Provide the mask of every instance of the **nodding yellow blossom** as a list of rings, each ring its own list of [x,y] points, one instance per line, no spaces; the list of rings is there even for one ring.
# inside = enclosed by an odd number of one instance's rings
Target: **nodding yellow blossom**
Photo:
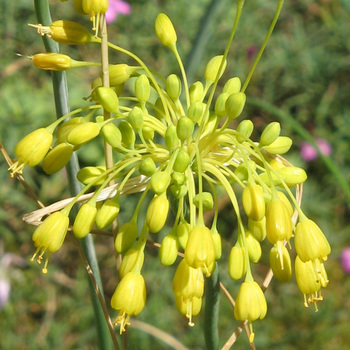
[[[73,230],[75,237],[79,238],[83,238],[87,236],[91,231],[95,222],[95,221],[97,210],[95,203],[90,202],[83,204],[79,210],[74,222],[73,226]]]
[[[108,0],[75,0],[75,6],[78,12],[84,14],[89,14],[90,16],[90,20],[93,24],[93,28],[92,29],[97,37],[99,25],[100,20],[100,16],[104,14],[108,9]]]
[[[119,311],[119,314],[114,324],[115,325],[120,324],[120,333],[125,332],[125,327],[129,325],[129,319],[131,315],[138,315],[143,309],[145,305],[146,299],[146,287],[145,282],[143,277],[140,273],[136,273],[131,271],[124,276],[119,283],[111,299],[111,307],[114,309]]]
[[[270,266],[277,280],[281,282],[287,282],[291,280],[292,274],[292,270],[291,259],[288,251],[286,247],[282,245],[282,242],[279,242],[271,248],[269,258]]]
[[[45,128],[41,128],[36,130],[29,134],[25,137],[16,145],[15,150],[18,159],[9,169],[11,173],[11,177],[14,177],[15,174],[21,174],[25,165],[27,164],[32,167],[38,165],[43,159],[49,150],[52,142],[53,137],[52,133]]]
[[[61,211],[52,214],[45,219],[41,225],[37,228],[33,234],[32,238],[37,249],[36,251],[30,260],[32,262],[37,257],[37,263],[41,264],[44,255],[46,251],[47,254],[42,272],[45,274],[47,273],[47,267],[50,253],[58,251],[61,247],[65,238],[68,229],[69,223],[69,219],[67,214]]]
[[[201,310],[202,302],[202,298],[192,297],[194,298],[189,299],[185,299],[181,296],[179,297],[175,297],[176,306],[179,312],[183,315],[188,319],[188,325],[192,327],[194,324],[192,318],[193,316],[197,316]]]
[[[261,186],[257,184],[249,184],[243,189],[242,199],[243,207],[246,214],[249,218],[255,221],[258,221],[263,219],[265,215],[265,205],[266,207],[263,190]]]

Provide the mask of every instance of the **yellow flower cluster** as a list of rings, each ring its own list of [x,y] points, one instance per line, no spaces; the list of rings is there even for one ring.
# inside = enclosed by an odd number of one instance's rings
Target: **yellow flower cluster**
[[[239,231],[229,256],[228,273],[235,281],[244,278],[238,293],[234,313],[237,320],[248,320],[252,331],[250,341],[254,339],[251,322],[266,317],[267,305],[263,291],[253,278],[250,265],[259,261],[263,253],[261,243],[266,237],[271,244],[270,265],[277,279],[285,283],[291,279],[292,265],[286,242],[290,244],[294,235],[297,255],[295,266],[297,283],[305,298],[305,305],[322,300],[320,289],[329,283],[323,264],[330,252],[330,246],[318,226],[304,215],[291,189],[307,180],[303,169],[287,165],[279,155],[288,152],[293,140],[280,134],[281,128],[277,121],[267,125],[257,143],[250,139],[254,126],[251,120],[236,121],[243,113],[246,97],[239,78],[234,76],[226,82],[220,92],[215,88],[226,67],[226,55],[219,55],[211,59],[205,68],[203,81],[196,81],[189,87],[176,46],[177,34],[170,20],[165,14],[160,14],[155,21],[155,30],[160,42],[173,52],[180,66],[181,76],[173,74],[159,80],[137,56],[109,42],[110,48],[128,55],[136,60],[137,65],[131,66],[123,63],[113,64],[109,67],[110,88],[102,85],[100,76],[92,83],[91,106],[71,112],[72,119],[66,121],[64,116],[47,128],[38,129],[18,143],[15,149],[18,160],[10,169],[13,174],[20,173],[24,165],[35,166],[41,162],[44,170],[50,174],[62,169],[68,162],[73,152],[97,137],[101,137],[118,155],[118,161],[110,167],[90,166],[79,170],[78,179],[84,186],[82,193],[62,212],[51,214],[32,235],[40,262],[45,251],[53,252],[60,249],[68,228],[68,213],[81,194],[94,186],[95,192],[92,198],[81,206],[73,224],[73,233],[78,238],[84,238],[95,226],[102,230],[108,229],[120,212],[119,198],[145,177],[149,180],[130,220],[120,226],[115,234],[115,250],[123,256],[119,272],[121,279],[112,298],[111,307],[120,311],[117,320],[121,333],[128,324],[130,315],[137,315],[144,308],[146,297],[145,283],[141,274],[149,232],[156,233],[164,228],[169,217],[170,197],[176,212],[169,231],[161,243],[159,254],[161,264],[168,266],[174,264],[181,251],[184,255],[176,270],[172,285],[177,309],[188,318],[190,326],[201,309],[205,279],[213,273],[221,256],[221,237],[217,229],[218,209],[218,188],[222,188],[230,198],[235,214],[232,219]],[[69,21],[59,21],[48,28],[41,28],[39,33],[49,35],[60,43],[70,44],[100,43],[99,38],[92,36],[77,24]],[[38,54],[33,57],[34,64],[41,69],[61,70],[95,63],[79,63],[62,54]],[[74,2],[80,13],[90,14],[96,29],[100,17],[107,9],[108,1],[81,1]],[[120,184],[115,194],[96,206],[98,196],[111,180],[117,180]],[[133,96],[124,96],[123,86],[131,77],[135,78]],[[210,227],[205,225],[203,212],[215,209],[214,219]],[[139,211],[142,206],[147,208],[145,221],[139,233],[138,224]],[[292,218],[295,211],[299,213],[300,221],[295,227]],[[97,113],[102,109],[111,115],[106,120]],[[54,131],[56,136],[54,145],[50,150]]]

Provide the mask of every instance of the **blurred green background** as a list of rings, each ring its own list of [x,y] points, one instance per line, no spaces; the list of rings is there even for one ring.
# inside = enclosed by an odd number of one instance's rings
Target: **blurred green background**
[[[255,140],[267,123],[278,119],[276,111],[282,111],[301,124],[313,137],[326,139],[332,146],[331,159],[347,183],[350,179],[350,0],[291,0],[285,2],[280,19],[247,91],[248,104],[244,112],[256,125]],[[0,309],[0,349],[93,349],[97,347],[94,320],[84,267],[71,243],[67,241],[59,252],[51,256],[48,275],[43,276],[36,264],[28,265],[28,259],[34,251],[31,239],[33,228],[22,224],[21,215],[36,209],[35,203],[29,199],[21,185],[10,178],[4,160],[0,157],[0,254],[0,279],[11,284],[9,301]],[[269,308],[265,320],[254,323],[257,349],[348,349],[350,345],[348,326],[350,321],[350,277],[342,269],[339,258],[344,247],[350,245],[349,222],[349,199],[320,157],[311,162],[304,162],[300,155],[300,145],[304,138],[292,123],[282,122],[282,133],[293,138],[294,144],[286,158],[307,171],[309,177],[304,187],[303,209],[324,231],[332,246],[332,252],[326,264],[330,282],[323,294],[325,299],[316,313],[312,307],[304,310],[302,297],[294,280],[285,286],[273,280],[266,294]],[[26,57],[44,50],[41,38],[26,24],[37,23],[31,1],[0,1],[0,82],[0,140],[11,156],[16,143],[29,132],[55,120],[50,73],[35,69]],[[211,1],[130,0],[132,11],[131,16],[121,16],[108,28],[111,41],[136,53],[152,68],[166,75],[178,72],[175,59],[158,41],[154,33],[154,19],[159,12],[166,12],[172,20],[178,33],[178,49],[186,65],[197,34],[197,28]],[[171,287],[174,267],[166,268],[159,265],[156,249],[148,249],[144,270],[148,294],[146,308],[137,318],[171,334],[189,349],[204,349],[203,314],[195,318],[195,327],[189,328],[185,319],[176,312]],[[235,75],[244,80],[272,19],[276,1],[246,1],[236,38],[229,54],[229,62],[222,82]],[[217,9],[207,19],[208,30],[190,72],[191,82],[202,77],[205,65],[211,57],[223,52],[235,14],[234,1],[217,0]],[[69,195],[64,171],[49,177],[38,167],[24,170],[25,179],[46,205]],[[95,238],[96,250],[100,262],[106,298],[108,303],[117,282],[112,240]],[[223,237],[223,257],[220,263],[221,279],[233,296],[237,294],[238,284],[229,279],[226,266],[230,249],[235,240],[230,223],[232,212],[230,205],[223,208],[219,227]],[[95,68],[68,71],[70,101],[72,109],[86,103],[81,99],[89,95],[90,82],[99,74]],[[129,332],[129,349],[171,349],[168,345],[131,326]],[[230,305],[222,295],[220,311],[220,337],[222,346],[237,325]],[[71,0],[67,2],[50,1],[54,19],[71,19],[90,26],[88,19],[75,15]],[[98,60],[98,51],[92,46],[80,47],[62,47],[62,51],[77,59]],[[98,164],[103,156],[100,148],[87,147],[79,156],[83,166],[88,160]],[[260,282],[268,269],[268,257],[264,257],[253,269]],[[120,221],[128,221],[135,201],[129,200],[123,203]],[[111,54],[111,63],[134,63],[120,54]],[[249,348],[246,336],[241,336],[235,346],[238,350]],[[262,100],[265,108],[258,107]],[[8,266],[9,256],[13,263]]]

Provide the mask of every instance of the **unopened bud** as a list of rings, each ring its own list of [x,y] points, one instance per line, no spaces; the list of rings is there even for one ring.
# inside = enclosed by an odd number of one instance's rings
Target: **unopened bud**
[[[170,184],[171,179],[171,175],[168,172],[164,171],[160,171],[155,173],[154,173],[151,178],[150,186],[154,193],[158,194],[162,194],[166,191]]]
[[[237,92],[239,93],[231,94],[228,98],[225,106],[227,114],[230,119],[235,119],[240,116],[242,112],[245,105],[246,99],[246,94],[242,92]]]
[[[121,133],[122,137],[122,143],[123,143],[125,147],[132,148],[134,147],[135,142],[136,138],[135,133],[130,123],[124,120],[123,120],[119,123],[118,127]]]
[[[202,192],[202,196],[200,197],[200,195],[198,194],[194,197],[193,202],[197,208],[199,208],[200,198],[201,198],[204,211],[208,211],[212,209],[214,205],[213,198],[212,194],[209,192]]]
[[[179,244],[176,235],[171,232],[167,235],[166,235],[162,241],[159,252],[159,259],[162,265],[167,266],[173,265],[176,260],[178,252]]]
[[[138,100],[142,102],[146,102],[149,98],[150,94],[150,84],[148,79],[146,75],[142,74],[136,79],[135,86],[135,95]]]
[[[176,132],[176,126],[175,126],[171,124],[168,127],[165,134],[165,141],[166,147],[170,150],[174,149],[178,144],[179,143],[179,139]]]
[[[137,106],[136,106],[132,108],[132,109],[129,113],[128,119],[131,125],[134,129],[134,130],[139,131],[141,130],[143,126],[144,120],[142,109]]]
[[[152,176],[156,171],[156,166],[152,158],[148,157],[144,159],[140,164],[139,170],[140,174],[147,176]]]
[[[107,123],[109,124],[104,125],[101,130],[101,133],[104,139],[108,144],[114,148],[118,148],[121,144],[122,140],[122,135],[120,131],[116,125],[112,123]]]
[[[276,140],[269,145],[263,147],[268,153],[273,154],[283,154],[287,153],[292,145],[292,139],[286,136],[279,136]]]
[[[92,96],[92,98],[100,104],[101,104],[104,109],[108,112],[112,113],[116,113],[118,109],[119,105],[119,101],[118,97],[116,93],[112,88],[108,87],[98,87],[93,91]]]
[[[160,13],[157,17],[155,23],[155,31],[157,36],[159,40],[163,45],[168,47],[171,48],[176,44],[177,38],[176,32],[173,25],[171,21],[167,15],[163,13]]]
[[[181,92],[181,82],[179,77],[175,74],[172,74],[168,76],[166,82],[166,91],[169,96],[173,101],[177,101],[179,99]]]
[[[187,112],[187,116],[194,122],[192,123],[197,123],[199,124],[204,114],[206,108],[206,104],[205,104],[201,102],[197,102],[192,104],[191,104]]]
[[[239,142],[243,142],[250,138],[254,128],[254,125],[252,121],[248,119],[241,121],[237,127],[237,132],[241,135],[237,135],[237,139]]]
[[[146,216],[146,220],[148,227],[151,232],[156,233],[160,231],[164,226],[168,215],[169,207],[169,202],[166,196],[156,196],[151,201],[147,210]]]
[[[280,124],[281,123],[276,122],[272,122],[267,125],[261,135],[260,140],[260,145],[262,146],[266,146],[270,145],[279,137],[281,129]]]
[[[115,241],[115,249],[118,254],[122,253],[128,250],[135,243],[138,233],[138,227],[136,223],[134,222],[130,222],[126,223],[121,227],[117,233]]]
[[[88,166],[90,167],[85,167],[79,170],[77,174],[77,178],[82,184],[87,185],[91,184],[98,185],[102,185],[102,183],[106,180],[107,176],[107,175],[101,176],[106,172],[106,168],[103,166],[93,167],[95,166]]]
[[[96,137],[99,133],[100,131],[100,127],[97,123],[91,122],[87,122],[78,125],[73,128],[69,133],[67,137],[67,141],[71,144],[76,146],[80,146],[90,141]]]
[[[107,199],[99,209],[98,209],[96,217],[96,224],[99,229],[104,229],[110,225],[117,217],[119,213],[120,209],[120,207],[119,202],[117,198],[112,198],[114,199]]]
[[[186,171],[190,163],[190,157],[187,151],[183,149],[181,149],[178,153],[175,160],[173,168],[175,172],[183,173]]]
[[[176,132],[178,137],[181,141],[184,141],[190,137],[191,137],[194,130],[194,125],[191,119],[186,116],[182,116],[178,121],[176,128]]]
[[[75,237],[79,238],[83,238],[89,234],[94,224],[97,211],[97,210],[96,206],[89,202],[84,204],[83,204],[79,210],[74,222],[73,229],[73,230]]]
[[[52,174],[62,169],[69,161],[72,155],[74,149],[73,145],[66,143],[60,143],[51,150],[48,153],[43,160],[42,166],[44,171],[48,174]]]
[[[204,90],[203,84],[199,81],[196,82],[191,85],[191,86],[189,90],[190,102],[192,104],[196,102],[202,102],[203,98]]]
[[[218,79],[220,79],[226,67],[227,63],[226,58],[223,63],[223,55],[219,55],[212,58],[207,65],[205,70],[204,77],[205,80],[212,83],[216,80],[216,79],[218,75]],[[221,70],[219,74],[219,69],[221,66]]]
[[[240,92],[241,88],[241,82],[239,78],[237,77],[233,77],[233,78],[228,79],[224,86],[222,92],[225,93],[232,94]]]

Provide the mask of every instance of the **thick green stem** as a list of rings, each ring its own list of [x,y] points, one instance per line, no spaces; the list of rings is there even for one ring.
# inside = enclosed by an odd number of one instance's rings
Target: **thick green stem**
[[[100,303],[90,278],[88,276],[91,297],[95,314],[95,323],[97,328],[99,343],[99,348],[104,350],[112,349],[111,335],[104,314],[103,309]],[[68,86],[65,72],[52,72],[52,77],[56,112],[57,118],[69,113]],[[88,236],[81,241],[82,247],[97,282],[98,287],[102,294],[102,285],[93,241],[91,236]],[[76,177],[79,167],[76,155],[74,153],[66,168],[69,184],[69,189],[72,196],[80,192],[81,186]],[[50,25],[51,21],[48,0],[34,0],[35,10],[38,22],[44,25]],[[43,40],[47,52],[59,52],[59,45],[48,37],[44,36]],[[118,345],[116,342],[114,348],[118,349]]]
[[[218,350],[219,348],[218,322],[219,314],[220,285],[220,282],[218,269],[217,265],[214,271],[209,278],[206,279],[205,286],[206,293],[205,298],[205,310],[204,329],[206,346],[207,350]]]

